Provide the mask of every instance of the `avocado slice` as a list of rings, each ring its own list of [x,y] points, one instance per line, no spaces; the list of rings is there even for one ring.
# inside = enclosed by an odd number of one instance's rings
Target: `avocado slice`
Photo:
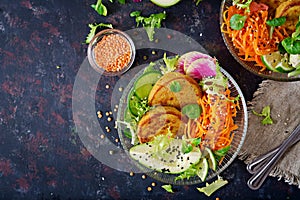
[[[178,3],[180,0],[151,0],[151,2],[159,6],[164,8],[172,6]]]
[[[139,144],[135,146],[130,149],[129,153],[132,158],[149,169],[161,172],[173,174],[178,174],[185,171],[192,165],[198,163],[201,157],[201,151],[197,148],[193,149],[193,151],[184,154],[181,149],[182,149],[182,139],[172,139],[169,144],[163,152],[156,153],[157,146],[152,142]]]

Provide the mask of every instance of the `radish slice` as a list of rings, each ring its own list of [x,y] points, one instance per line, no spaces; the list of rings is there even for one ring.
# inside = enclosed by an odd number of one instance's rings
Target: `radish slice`
[[[187,75],[195,79],[201,80],[202,79],[208,77],[212,77],[216,76],[216,67],[215,60],[205,58],[201,58],[192,62],[187,69],[186,72]]]

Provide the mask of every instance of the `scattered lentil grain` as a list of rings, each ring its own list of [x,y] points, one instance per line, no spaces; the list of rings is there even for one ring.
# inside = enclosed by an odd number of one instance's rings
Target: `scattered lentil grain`
[[[130,172],[130,176],[134,176],[134,172]]]
[[[147,189],[149,192],[153,190],[152,189],[149,185],[149,187],[147,187]]]
[[[146,179],[146,175],[142,175],[142,179]]]

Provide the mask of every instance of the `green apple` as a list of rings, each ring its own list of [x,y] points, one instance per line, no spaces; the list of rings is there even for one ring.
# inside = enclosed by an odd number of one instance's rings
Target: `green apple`
[[[151,0],[151,2],[161,7],[165,7],[164,8],[172,6],[178,3],[180,0]]]

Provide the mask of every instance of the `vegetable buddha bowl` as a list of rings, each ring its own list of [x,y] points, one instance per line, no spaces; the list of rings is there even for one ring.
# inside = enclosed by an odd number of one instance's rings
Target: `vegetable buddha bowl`
[[[118,134],[123,148],[134,163],[141,171],[158,180],[167,183],[178,185],[189,185],[204,182],[219,175],[236,157],[243,143],[246,133],[248,120],[245,99],[237,84],[225,70],[221,68],[216,58],[196,51],[192,51],[180,56],[169,57],[165,54],[163,58],[140,70],[130,82],[123,92],[118,109],[117,122]]]
[[[135,57],[135,47],[133,42],[131,38],[125,33],[119,30],[115,29],[107,29],[102,31],[95,35],[89,44],[88,49],[88,59],[91,66],[98,72],[104,75],[109,76],[117,76],[122,74],[126,72],[130,68],[134,61]]]
[[[227,0],[223,0],[221,5],[220,16],[220,23],[222,35],[225,43],[229,51],[238,62],[245,68],[251,72],[261,77],[279,81],[300,81],[300,0],[281,1],[257,0],[253,1]]]

